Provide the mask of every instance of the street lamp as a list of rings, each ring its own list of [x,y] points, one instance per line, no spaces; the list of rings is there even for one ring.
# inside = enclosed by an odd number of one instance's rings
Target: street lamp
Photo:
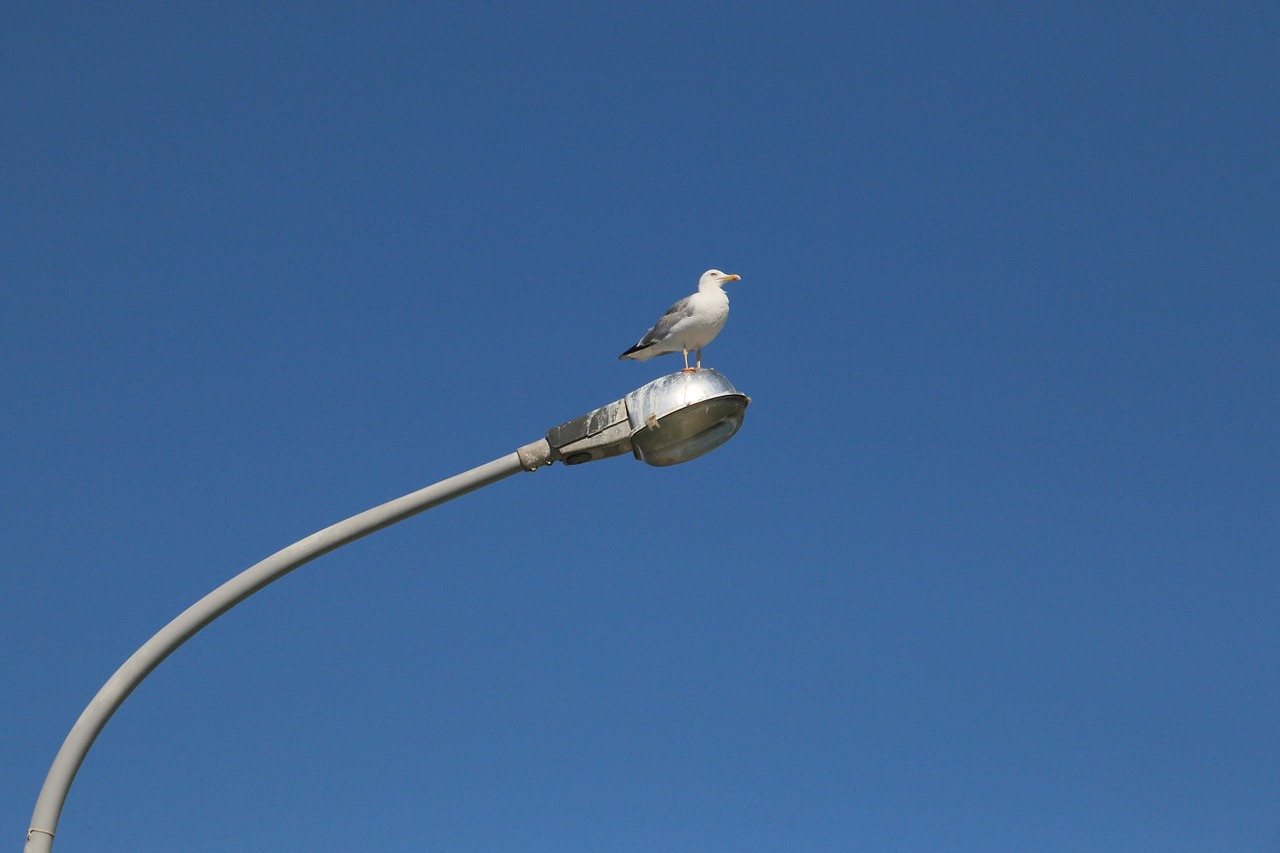
[[[311,560],[369,534],[519,472],[536,470],[557,461],[571,466],[632,451],[636,458],[656,466],[674,465],[700,456],[725,443],[740,428],[749,398],[737,391],[726,377],[708,368],[663,376],[616,401],[551,429],[545,437],[501,458],[356,515],[294,543],[230,579],[180,614],[132,655],[100,689],[76,721],[57,754],[39,794],[23,853],[51,852],[56,827],[71,784],[93,742],[116,710],[149,673],[189,638],[244,599]]]

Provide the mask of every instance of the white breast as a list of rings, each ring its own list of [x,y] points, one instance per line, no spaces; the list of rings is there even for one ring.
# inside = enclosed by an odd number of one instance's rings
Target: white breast
[[[725,325],[729,311],[729,299],[722,289],[716,288],[712,290],[699,292],[691,297],[693,312],[673,328],[672,341],[692,351],[702,348],[712,341]]]

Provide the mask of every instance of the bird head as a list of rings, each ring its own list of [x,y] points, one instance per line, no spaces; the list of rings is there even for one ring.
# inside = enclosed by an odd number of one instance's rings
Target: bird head
[[[710,287],[721,287],[725,284],[731,281],[740,281],[740,276],[736,274],[727,274],[718,270],[712,269],[704,273],[701,277],[699,284],[700,290]]]

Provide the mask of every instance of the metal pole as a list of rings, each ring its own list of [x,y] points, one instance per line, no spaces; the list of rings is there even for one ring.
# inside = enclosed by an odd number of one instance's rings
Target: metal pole
[[[111,716],[149,673],[188,639],[244,599],[311,560],[362,537],[523,470],[534,470],[553,461],[552,449],[544,439],[508,455],[346,519],[289,546],[239,574],[205,596],[164,627],[131,656],[101,688],[74,724],[53,762],[37,800],[23,853],[50,853],[57,824],[71,784],[90,747]]]

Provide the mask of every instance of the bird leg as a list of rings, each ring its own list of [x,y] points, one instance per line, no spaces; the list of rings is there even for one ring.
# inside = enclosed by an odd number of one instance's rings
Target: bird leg
[[[701,369],[701,347],[696,352],[696,361],[697,369]]]
[[[684,371],[689,371],[690,369],[688,363],[688,352],[687,348],[682,348],[683,352],[684,360]]]

